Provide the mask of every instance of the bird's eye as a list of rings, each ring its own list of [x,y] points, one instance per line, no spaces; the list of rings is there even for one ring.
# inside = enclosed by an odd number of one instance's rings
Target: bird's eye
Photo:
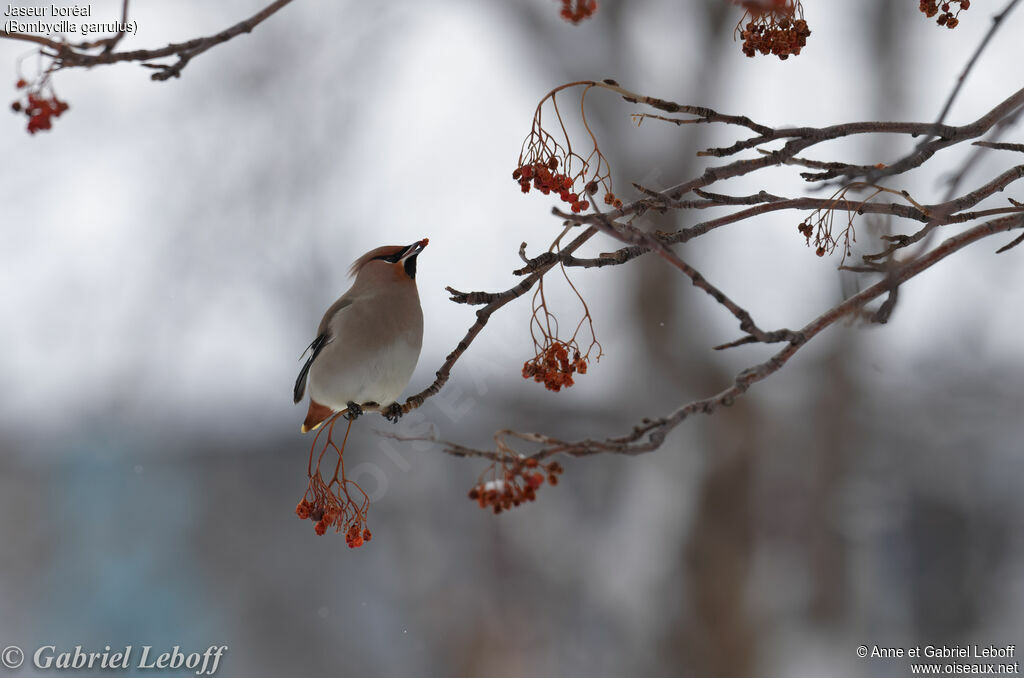
[[[379,260],[394,264],[401,260],[402,251],[389,255],[381,255],[373,258],[373,260]]]

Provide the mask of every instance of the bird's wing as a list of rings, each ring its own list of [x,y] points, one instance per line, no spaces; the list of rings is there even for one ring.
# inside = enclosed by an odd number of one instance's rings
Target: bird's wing
[[[309,371],[314,361],[322,350],[333,339],[330,335],[329,324],[332,318],[340,311],[350,305],[352,301],[343,297],[334,303],[325,314],[318,330],[318,335],[306,350],[310,355],[301,369],[294,387],[294,402],[299,403],[303,398]]]
[[[326,334],[319,334],[305,351],[310,353],[309,357],[301,369],[296,381],[294,388],[294,402],[297,404],[303,399],[309,370],[313,362],[323,348],[328,342],[328,338]]]
[[[330,324],[338,313],[342,310],[352,305],[353,299],[346,293],[329,307],[325,313],[318,328],[318,335],[330,335]]]

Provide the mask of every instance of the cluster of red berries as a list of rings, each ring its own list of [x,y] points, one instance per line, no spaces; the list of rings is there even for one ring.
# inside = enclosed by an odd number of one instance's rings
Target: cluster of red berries
[[[562,9],[560,13],[562,18],[574,24],[577,24],[584,19],[591,17],[597,11],[598,5],[596,0],[561,0],[562,5]]]
[[[31,91],[27,93],[25,103],[17,100],[11,103],[11,107],[14,112],[22,112],[29,118],[27,127],[28,133],[33,134],[42,130],[50,130],[52,126],[52,118],[58,117],[69,109],[69,105],[65,102],[58,99],[55,94],[47,98],[42,96],[39,91]],[[24,89],[29,84],[22,79],[17,81],[16,85],[17,89]]]
[[[534,458],[517,461],[511,465],[503,465],[502,479],[482,480],[467,493],[470,499],[477,502],[481,508],[491,508],[496,515],[526,502],[535,500],[537,491],[544,483],[546,477],[548,484],[557,485],[563,468],[556,460],[545,465],[540,463]]]
[[[369,542],[372,538],[372,533],[364,526],[352,523],[346,532],[346,544],[351,548],[357,548],[363,545],[364,542]]]
[[[532,359],[525,362],[522,371],[523,377],[544,384],[547,389],[558,392],[563,386],[567,388],[574,385],[573,373],[586,374],[587,370],[587,359],[581,356],[579,350],[573,346],[573,359],[569,361],[569,350],[570,346],[555,339],[550,345],[543,349]]]
[[[764,55],[771,54],[778,56],[780,60],[786,60],[791,55],[799,55],[806,43],[806,39],[811,33],[805,20],[792,18],[792,9],[788,5],[786,11],[779,13],[771,11],[753,14],[751,19],[741,31],[739,36],[743,39],[742,50],[747,57],[752,57],[759,52]]]
[[[622,208],[623,204],[622,200],[618,198],[615,194],[609,191],[605,195],[603,199],[605,204],[613,207],[616,209]],[[596,183],[592,182],[588,186],[588,190],[592,195],[597,189]]]
[[[519,183],[523,193],[529,193],[531,185],[545,195],[555,192],[559,195],[560,199],[570,205],[572,212],[579,213],[583,210],[588,208],[590,203],[582,196],[572,191],[574,179],[566,174],[557,171],[559,164],[558,158],[551,156],[547,161],[540,160],[530,163],[525,163],[513,171],[513,179]]]
[[[296,515],[303,520],[309,519],[315,522],[314,529],[315,533],[320,536],[324,535],[328,527],[336,526],[336,532],[346,527],[346,543],[351,548],[357,548],[372,539],[372,534],[365,526],[363,516],[358,514],[346,524],[344,522],[345,512],[336,506],[323,506],[321,502],[313,503],[304,498],[300,501],[295,510]]]
[[[959,23],[958,15],[962,11],[970,9],[970,0],[952,0],[949,2],[942,2],[940,6],[937,0],[920,0],[919,5],[919,10],[930,18],[938,14],[936,21],[938,25],[953,29],[957,27]],[[951,8],[952,4],[957,4],[958,8],[954,14]]]

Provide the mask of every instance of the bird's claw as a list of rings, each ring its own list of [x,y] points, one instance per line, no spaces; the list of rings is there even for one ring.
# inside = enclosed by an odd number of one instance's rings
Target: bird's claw
[[[364,413],[361,406],[354,402],[350,401],[347,405],[347,413],[345,416],[346,419],[350,421],[354,421]]]
[[[385,410],[384,415],[387,420],[393,423],[397,423],[398,421],[404,413],[403,407],[398,402],[394,402]]]

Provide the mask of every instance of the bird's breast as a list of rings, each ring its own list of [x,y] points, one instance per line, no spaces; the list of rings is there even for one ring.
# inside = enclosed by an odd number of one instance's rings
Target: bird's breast
[[[330,324],[331,341],[323,350],[310,370],[310,393],[314,400],[337,409],[343,409],[348,402],[362,403],[372,401],[385,405],[395,401],[408,384],[417,363],[422,343],[423,321],[420,306],[402,308],[403,304],[380,300],[380,303],[355,303],[339,312]]]

